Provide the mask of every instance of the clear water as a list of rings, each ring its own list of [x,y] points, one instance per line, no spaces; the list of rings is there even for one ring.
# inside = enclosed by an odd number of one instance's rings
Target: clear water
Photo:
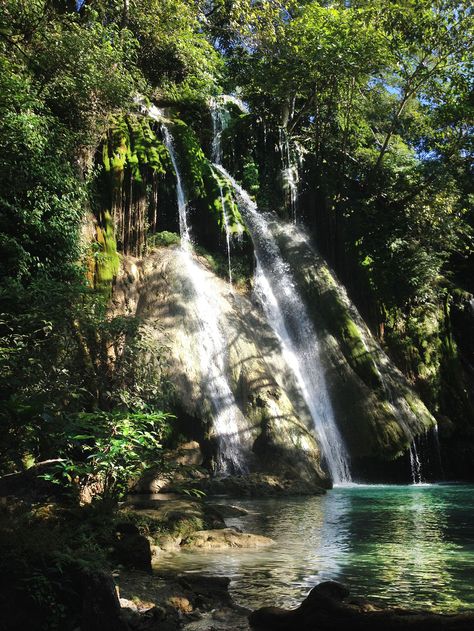
[[[315,584],[328,579],[338,580],[348,585],[353,596],[365,597],[389,605],[450,612],[474,608],[474,486],[448,485],[415,485],[411,486],[352,486],[335,488],[322,497],[248,500],[235,500],[231,502],[248,509],[252,514],[227,520],[228,524],[246,531],[269,536],[276,541],[276,545],[260,550],[226,550],[222,552],[195,551],[172,554],[160,560],[160,568],[228,576],[232,579],[231,589],[234,599],[241,604],[253,608],[266,605],[291,606],[298,604]]]

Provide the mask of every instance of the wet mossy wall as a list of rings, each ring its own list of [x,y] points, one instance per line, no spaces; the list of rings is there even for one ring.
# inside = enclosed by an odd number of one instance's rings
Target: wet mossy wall
[[[96,203],[97,233],[95,251],[97,285],[110,284],[116,274],[118,257],[112,261],[111,253],[121,252],[139,257],[144,255],[148,246],[153,246],[155,233],[179,234],[179,221],[176,194],[176,175],[158,123],[141,114],[130,114],[112,119],[97,156],[99,172]],[[227,253],[226,230],[230,232],[235,276],[249,277],[252,270],[252,252],[243,222],[227,181],[213,168],[201,145],[201,140],[197,133],[172,111],[167,123],[172,134],[176,149],[178,162],[188,202],[188,218],[193,240],[197,248],[212,254],[212,265],[217,272],[227,273]]]
[[[434,427],[435,421],[433,417],[402,374],[386,356],[349,300],[342,287],[322,258],[305,242],[297,242],[281,227],[274,232],[286,260],[290,265],[296,281],[318,335],[321,359],[326,371],[327,382],[337,423],[350,453],[354,472],[361,471],[369,460],[390,461],[401,457],[407,452],[415,436],[423,435]]]
[[[168,152],[161,139],[159,131],[151,120],[139,115],[129,115],[112,119],[101,149],[101,204],[104,212],[110,213],[115,231],[117,246],[122,253],[140,256],[145,252],[147,233],[176,226],[174,216],[175,198],[174,179],[168,176],[172,171],[172,165]]]

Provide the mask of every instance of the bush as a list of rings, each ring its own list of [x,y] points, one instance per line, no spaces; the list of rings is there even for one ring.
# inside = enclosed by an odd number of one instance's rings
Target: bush
[[[119,411],[99,411],[90,413],[79,413],[68,417],[65,427],[64,446],[62,454],[64,461],[58,462],[53,473],[45,475],[45,479],[74,488],[81,487],[93,483],[97,496],[103,500],[117,500],[127,492],[131,480],[137,477],[145,469],[162,461],[162,449],[161,440],[170,434],[170,415],[161,412],[147,413],[134,413]]]

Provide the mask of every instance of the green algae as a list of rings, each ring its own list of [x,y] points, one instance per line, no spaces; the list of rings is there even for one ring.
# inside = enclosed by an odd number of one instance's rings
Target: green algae
[[[95,256],[96,266],[96,288],[103,290],[108,290],[119,270],[120,264],[120,258],[117,252],[117,247],[113,222],[112,218],[109,212],[103,212],[102,225],[98,225],[96,229],[96,238],[99,249]]]
[[[177,150],[179,165],[182,172],[187,195],[190,201],[201,201],[217,223],[221,231],[225,231],[227,225],[231,233],[244,233],[246,229],[237,205],[233,198],[232,191],[227,181],[218,173],[214,170],[211,163],[206,157],[193,130],[180,119],[173,119],[170,127]]]

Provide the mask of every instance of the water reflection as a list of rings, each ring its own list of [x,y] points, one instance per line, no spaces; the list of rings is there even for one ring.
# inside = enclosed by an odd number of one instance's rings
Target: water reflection
[[[278,543],[273,547],[257,551],[227,550],[223,552],[188,552],[169,555],[159,565],[185,571],[202,571],[231,577],[234,597],[245,606],[256,607],[269,604],[293,607],[316,583],[329,579],[339,580],[349,585],[353,594],[392,604],[449,611],[474,607],[474,488],[465,486],[406,486],[402,487],[366,486],[338,487],[323,497],[270,500],[245,500],[237,502],[252,512],[247,516],[227,520],[228,524],[247,531],[270,536]]]

